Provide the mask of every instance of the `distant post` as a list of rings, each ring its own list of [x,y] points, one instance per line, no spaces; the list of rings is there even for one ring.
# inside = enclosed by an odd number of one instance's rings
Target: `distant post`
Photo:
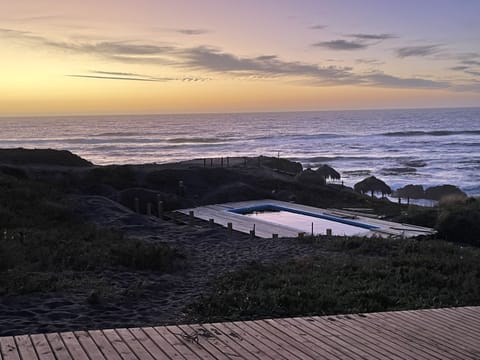
[[[224,163],[224,159],[222,156],[221,158],[221,167],[223,168]]]
[[[214,225],[214,220],[212,217],[210,220],[209,218],[209,223],[210,227],[213,227]]]
[[[227,162],[227,167],[229,167],[229,158],[228,156],[226,160]]]
[[[194,217],[194,211],[192,210],[190,211],[189,212],[189,224],[192,225],[193,225]]]
[[[228,222],[227,225],[227,227],[229,235],[231,235],[233,231],[233,226],[232,222]]]
[[[152,214],[152,205],[149,201],[149,203],[147,203],[147,209],[146,207],[147,216],[151,216]]]
[[[326,229],[326,235],[328,236],[332,236],[332,229]]]
[[[272,239],[278,239],[278,234],[274,233],[272,235]]]
[[[163,219],[163,202],[164,201],[160,200],[160,196],[158,195],[157,197],[158,201],[157,205],[158,207],[157,212],[158,210],[158,217],[161,219]]]

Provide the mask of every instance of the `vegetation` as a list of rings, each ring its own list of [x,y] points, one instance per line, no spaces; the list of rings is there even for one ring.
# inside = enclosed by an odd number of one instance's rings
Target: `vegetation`
[[[64,150],[42,149],[31,149],[17,148],[15,149],[0,149],[0,156],[2,164],[17,164],[24,165],[28,164],[30,165],[37,164],[58,166],[85,167],[92,166],[92,163],[68,151]]]
[[[460,242],[473,245],[480,246],[480,201],[473,198],[462,201],[455,201],[444,204],[440,204],[440,211],[437,222],[437,228],[439,232],[439,236],[449,241],[456,242]]]
[[[161,244],[149,243],[125,238],[122,234],[83,223],[76,219],[63,195],[53,190],[48,186],[39,182],[0,175],[0,294],[25,293],[40,291],[52,291],[77,284],[80,277],[86,277],[88,272],[96,272],[113,268],[121,269],[165,271],[171,269],[181,255],[176,250]],[[71,281],[72,275],[77,281]]]
[[[192,317],[201,321],[210,321],[321,314],[351,313],[450,306],[480,305],[480,249],[464,247],[438,240],[414,240],[366,239],[353,237],[324,239],[317,244],[327,251],[326,255],[294,260],[280,264],[252,264],[245,269],[222,276],[216,283],[212,294],[201,299],[189,308]]]

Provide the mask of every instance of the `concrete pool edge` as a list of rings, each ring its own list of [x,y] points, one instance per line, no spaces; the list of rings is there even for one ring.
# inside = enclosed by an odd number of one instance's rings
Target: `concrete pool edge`
[[[309,213],[331,216],[345,220],[353,218],[358,222],[377,227],[368,231],[363,237],[406,238],[424,235],[429,235],[437,233],[434,229],[407,224],[396,223],[380,219],[365,216],[351,211],[338,209],[325,209],[299,204],[269,199],[256,200],[207,205],[194,208],[177,210],[177,212],[207,221],[211,221],[219,225],[226,227],[231,226],[233,230],[249,234],[255,226],[255,236],[262,238],[272,238],[274,233],[280,237],[296,237],[300,234],[298,230],[290,227],[256,220],[228,210],[246,208],[267,205],[272,205]]]

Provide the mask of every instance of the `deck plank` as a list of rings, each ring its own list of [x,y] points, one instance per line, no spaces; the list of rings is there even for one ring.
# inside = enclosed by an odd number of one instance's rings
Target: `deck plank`
[[[371,321],[379,324],[386,333],[389,333],[384,329],[393,329],[397,336],[401,337],[406,344],[410,342],[422,350],[429,353],[430,355],[446,359],[457,360],[456,356],[449,354],[441,340],[446,341],[446,339],[437,339],[436,331],[430,333],[421,321],[414,324],[405,321],[403,317],[397,318],[393,317],[391,313],[387,315],[382,315],[378,317],[374,317],[374,315],[370,315]]]
[[[77,339],[73,332],[65,332],[59,334],[72,357],[76,360],[89,360],[87,353],[85,351]]]
[[[29,336],[27,335],[20,335],[14,337],[15,339],[16,345],[19,350],[20,355],[22,360],[39,360],[32,342]]]
[[[128,329],[124,328],[115,329],[115,331],[123,340],[138,358],[144,360],[154,360],[154,358],[142,345],[132,334]]]
[[[114,329],[108,329],[102,331],[102,332],[108,340],[112,346],[119,354],[123,360],[139,360],[139,359],[131,348],[118,334]]]
[[[407,360],[421,357],[427,360],[434,360],[438,359],[427,352],[417,352],[415,344],[411,342],[408,347],[403,346],[406,344],[396,341],[396,339],[398,334],[390,331],[386,328],[381,329],[381,331],[374,327],[368,328],[368,319],[357,316],[352,319],[347,319],[344,317],[339,316],[332,318],[336,321],[328,321],[328,326],[335,327],[341,327],[352,336],[358,337],[359,340],[383,357],[399,358]],[[326,321],[320,322],[317,319],[317,324],[324,324]]]
[[[8,337],[0,338],[0,349],[4,360],[21,360],[19,351],[18,350],[14,337],[10,336]]]
[[[286,344],[286,346],[302,360],[311,359],[316,359],[316,354],[312,354],[312,351],[305,345],[290,337],[285,335],[274,327],[270,325],[261,324],[259,321],[253,321],[248,323],[249,326],[260,332],[261,332],[271,340],[275,342],[279,341],[278,342]]]
[[[264,320],[267,322],[285,333],[286,335],[291,337],[306,345],[310,348],[315,349],[317,354],[314,358],[331,359],[329,358],[350,359],[355,359],[360,355],[348,348],[347,344],[343,343],[343,349],[335,351],[331,347],[329,352],[325,346],[328,342],[329,338],[328,337],[322,342],[319,341],[303,328],[301,329],[293,325],[296,323],[287,322],[287,319],[275,319],[273,320]]]
[[[283,358],[291,360],[296,360],[302,359],[292,352],[289,351],[287,347],[283,346],[283,344],[275,342],[269,339],[264,333],[257,331],[253,328],[249,326],[246,322],[236,322],[231,324],[243,331],[249,335],[253,338],[259,341],[259,342],[275,352],[275,353],[279,354],[279,358]]]
[[[95,359],[101,360],[106,358],[102,352],[97,345],[86,331],[78,331],[74,332],[74,334],[82,347],[89,357],[91,357]]]
[[[219,359],[223,358],[226,359],[242,359],[243,357],[238,353],[218,338],[214,331],[210,324],[203,324],[199,325],[193,324],[191,325],[182,325],[181,327],[185,327],[189,333],[201,331],[208,336],[206,343],[209,348],[215,348],[210,352]],[[219,357],[214,354],[218,354],[217,351],[224,355]]]
[[[172,359],[184,359],[184,357],[167,341],[157,332],[152,328],[150,327],[146,327],[148,328],[142,328],[142,330],[152,341],[156,345],[160,348]]]
[[[311,324],[310,321],[303,319],[284,319],[284,321],[294,326],[299,330],[311,334],[311,337],[315,338],[319,345],[317,346],[327,346],[324,350],[332,355],[329,356],[335,356],[339,358],[344,358],[353,359],[360,358],[380,360],[385,359],[379,354],[377,354],[378,350],[373,352],[366,350],[367,346],[363,342],[358,340],[357,337],[351,338],[343,330],[330,327],[327,322],[317,326]],[[398,360],[398,358],[392,356],[392,360]]]
[[[48,340],[44,334],[32,334],[34,335],[30,335],[31,340],[38,356],[41,360],[55,360],[55,356],[53,351],[49,344]]]
[[[161,336],[177,351],[187,360],[193,359],[197,360],[201,358],[195,354],[189,347],[187,344],[187,340],[181,335],[184,333],[177,333],[176,331],[172,332],[166,327],[154,327],[154,330]]]
[[[91,360],[95,359],[120,360],[187,360],[261,359],[324,360],[354,360],[358,359],[373,360],[480,360],[480,306],[472,307],[408,311],[398,311],[366,314],[302,317],[231,322],[122,329],[114,329],[0,337],[0,360]]]
[[[223,323],[217,323],[213,325],[220,333],[221,335],[233,340],[231,345],[235,351],[241,354],[244,353],[250,358],[265,359],[274,359],[274,357],[267,352],[252,345],[248,342],[237,332],[232,330],[227,326]]]
[[[108,360],[122,360],[122,359],[118,352],[114,348],[107,338],[105,336],[101,330],[95,330],[93,331],[88,331],[88,334],[95,343],[96,345]]]
[[[212,360],[216,360],[215,356],[207,349],[210,346],[203,346],[207,345],[205,340],[199,335],[197,331],[188,331],[188,329],[184,327],[176,326],[169,326],[168,328],[172,333],[179,334],[183,334],[184,339],[193,339],[188,342],[187,346],[198,356],[202,359]]]
[[[50,334],[46,334],[46,337],[50,346],[52,349],[55,355],[56,359],[61,360],[69,360],[73,359],[69,352],[62,339],[58,333],[54,333]]]

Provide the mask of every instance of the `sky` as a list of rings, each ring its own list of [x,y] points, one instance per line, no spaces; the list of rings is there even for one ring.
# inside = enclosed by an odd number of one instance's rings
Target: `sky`
[[[412,0],[395,1],[373,0],[208,0],[197,1],[177,0],[22,0],[14,1],[0,0],[0,116],[67,114],[107,114],[284,111],[383,108],[454,107],[480,106],[480,0]]]

